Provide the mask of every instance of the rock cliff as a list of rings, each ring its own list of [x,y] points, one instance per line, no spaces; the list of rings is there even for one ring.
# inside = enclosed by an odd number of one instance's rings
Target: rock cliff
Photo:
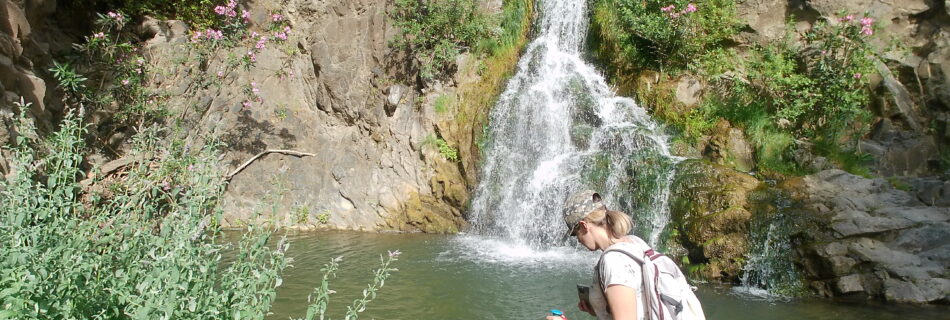
[[[224,226],[235,227],[256,224],[309,229],[314,228],[440,232],[459,232],[465,225],[462,213],[475,180],[478,154],[476,143],[492,101],[513,64],[500,63],[488,72],[474,72],[485,57],[461,58],[456,78],[422,86],[403,64],[405,55],[391,48],[389,41],[399,32],[390,25],[387,15],[390,0],[322,1],[241,1],[240,8],[249,11],[248,32],[267,34],[274,15],[279,13],[291,30],[286,40],[269,42],[257,49],[253,41],[209,50],[193,43],[194,28],[181,21],[160,21],[146,17],[133,23],[149,68],[148,89],[157,93],[170,116],[161,119],[169,141],[196,145],[212,140],[224,143],[222,163],[231,179],[222,203]],[[64,13],[56,1],[0,1],[0,92],[5,92],[4,120],[16,113],[12,101],[22,97],[33,104],[30,113],[42,127],[52,127],[63,109],[48,73],[52,57],[66,53],[73,42],[81,42],[85,31],[65,32],[57,28],[41,33],[36,29],[56,23],[51,15]],[[110,152],[89,155],[91,169],[120,157],[130,148],[127,133],[99,129],[112,125],[104,115],[93,118],[90,132],[106,134],[96,139],[109,142]],[[437,112],[434,106],[445,93],[474,91],[487,98],[462,101],[448,112]],[[445,157],[439,148],[459,150],[458,160]],[[0,141],[9,142],[13,130],[0,130]],[[521,43],[506,54],[516,59]],[[243,61],[251,50],[255,53],[254,62]]]

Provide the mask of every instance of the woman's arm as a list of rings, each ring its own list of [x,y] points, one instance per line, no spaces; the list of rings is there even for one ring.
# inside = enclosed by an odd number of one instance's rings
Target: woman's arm
[[[609,285],[606,291],[605,295],[609,305],[611,314],[614,320],[637,320],[637,295],[635,289],[622,285]]]

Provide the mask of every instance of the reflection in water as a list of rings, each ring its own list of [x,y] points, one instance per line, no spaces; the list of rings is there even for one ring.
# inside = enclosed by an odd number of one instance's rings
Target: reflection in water
[[[366,319],[541,319],[551,307],[568,310],[569,319],[594,319],[573,310],[576,303],[575,283],[590,283],[590,270],[598,254],[572,248],[563,248],[537,251],[519,244],[472,236],[452,236],[417,234],[376,234],[345,232],[288,234],[291,245],[288,255],[294,258],[293,268],[287,268],[270,320],[304,316],[308,297],[322,275],[319,270],[329,259],[342,255],[341,269],[331,283],[331,289],[336,290],[330,301],[331,318],[341,319],[346,308],[372,279],[372,270],[378,266],[380,254],[399,248],[403,253],[395,265],[398,269],[379,292],[378,300],[371,302],[367,311],[360,316]],[[903,307],[858,303],[834,303],[823,300],[801,300],[786,302],[772,302],[757,300],[745,300],[734,294],[731,287],[707,286],[700,287],[699,296],[709,319],[859,319],[866,320],[889,319],[940,319],[950,310],[947,306],[907,306]]]

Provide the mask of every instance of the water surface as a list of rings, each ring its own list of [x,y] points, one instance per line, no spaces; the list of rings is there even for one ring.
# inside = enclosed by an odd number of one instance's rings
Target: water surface
[[[379,264],[379,255],[398,248],[403,252],[395,265],[400,270],[394,273],[360,318],[369,319],[542,319],[550,308],[566,309],[571,319],[594,319],[576,311],[576,283],[590,283],[590,271],[597,254],[574,248],[557,248],[549,250],[539,250],[505,241],[465,235],[457,236],[418,234],[378,234],[347,232],[288,234],[292,245],[287,254],[295,259],[293,268],[286,269],[270,320],[304,316],[308,297],[321,278],[320,268],[331,258],[343,255],[341,269],[331,283],[331,289],[336,290],[330,301],[331,318],[340,320],[347,307],[372,279],[372,270]],[[814,299],[781,302],[741,296],[727,286],[702,285],[698,293],[709,319],[858,319],[867,320],[890,319],[944,319],[950,309],[944,306],[898,306],[868,303],[848,303]]]

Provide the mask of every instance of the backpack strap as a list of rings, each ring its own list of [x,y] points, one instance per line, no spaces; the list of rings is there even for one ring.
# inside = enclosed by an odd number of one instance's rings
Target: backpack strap
[[[641,277],[645,277],[647,273],[642,270],[644,266],[644,258],[653,261],[664,256],[664,255],[654,250],[648,246],[643,246],[646,247],[641,256],[622,247],[616,248],[609,248],[601,255],[595,268],[597,273],[597,282],[601,285],[601,289],[605,294],[607,287],[606,282],[603,276],[605,271],[603,263],[605,255],[609,252],[619,252],[624,254],[629,257],[641,266]],[[642,290],[653,290],[652,294],[655,295],[655,298],[646,300],[651,301],[654,299],[662,299],[655,285],[648,285],[646,282],[651,281],[655,284],[658,282],[659,271],[657,266],[653,265],[653,273],[654,279],[648,279],[644,278],[641,280],[644,285]],[[665,319],[664,311],[661,306],[656,306],[656,315],[661,320]],[[606,307],[609,313],[610,308],[609,301],[605,298]],[[652,305],[644,305],[649,309],[655,307]],[[646,314],[650,314],[649,310],[645,310]],[[640,294],[648,294],[642,292]]]

